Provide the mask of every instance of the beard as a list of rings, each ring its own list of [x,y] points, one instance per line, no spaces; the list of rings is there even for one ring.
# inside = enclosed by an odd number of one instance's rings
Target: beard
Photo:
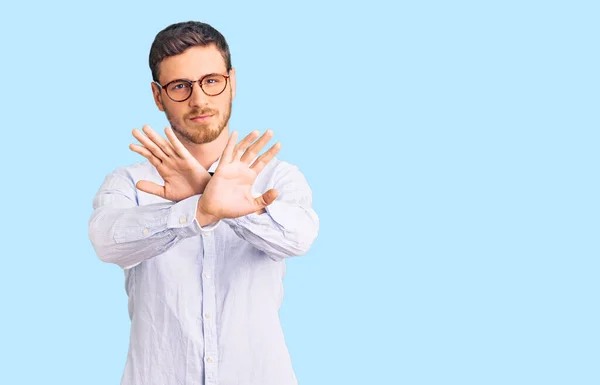
[[[225,111],[219,112],[218,110],[204,109],[195,109],[188,114],[182,119],[175,118],[165,109],[166,116],[174,132],[180,136],[183,141],[195,144],[203,144],[211,142],[218,138],[228,123],[230,118],[232,106],[232,100],[231,97]],[[212,115],[211,122],[194,124],[190,122],[189,118],[200,115]]]

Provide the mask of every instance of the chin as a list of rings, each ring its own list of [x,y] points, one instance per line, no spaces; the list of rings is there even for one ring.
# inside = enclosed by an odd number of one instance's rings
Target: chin
[[[209,143],[213,141],[218,138],[223,130],[223,127],[199,126],[201,127],[195,127],[191,129],[185,131],[185,133],[182,133],[185,138],[192,142],[196,144],[202,144]]]

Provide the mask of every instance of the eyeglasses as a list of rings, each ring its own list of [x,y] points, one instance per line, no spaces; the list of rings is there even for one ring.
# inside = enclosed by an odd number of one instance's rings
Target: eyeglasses
[[[164,89],[168,97],[175,102],[182,102],[188,99],[192,95],[194,83],[198,82],[201,89],[208,96],[216,96],[222,93],[225,89],[228,83],[229,75],[215,74],[209,74],[198,80],[193,81],[182,79],[177,79],[166,84],[162,85],[156,81],[152,81],[161,89]]]

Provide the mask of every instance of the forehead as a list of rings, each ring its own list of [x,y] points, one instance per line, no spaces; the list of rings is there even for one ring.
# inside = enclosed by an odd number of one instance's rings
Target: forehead
[[[216,46],[211,44],[207,46],[198,46],[189,48],[181,54],[165,58],[160,64],[160,72],[159,77],[162,82],[168,82],[177,79],[186,79],[195,80],[207,74],[214,73],[225,73],[226,69],[225,60]]]

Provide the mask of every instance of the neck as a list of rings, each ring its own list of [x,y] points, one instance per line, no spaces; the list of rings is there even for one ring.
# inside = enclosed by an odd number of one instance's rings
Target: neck
[[[184,146],[199,163],[207,170],[221,157],[222,153],[226,146],[229,138],[229,130],[227,125],[216,139],[211,142],[201,144],[197,144],[187,141],[180,140]]]

